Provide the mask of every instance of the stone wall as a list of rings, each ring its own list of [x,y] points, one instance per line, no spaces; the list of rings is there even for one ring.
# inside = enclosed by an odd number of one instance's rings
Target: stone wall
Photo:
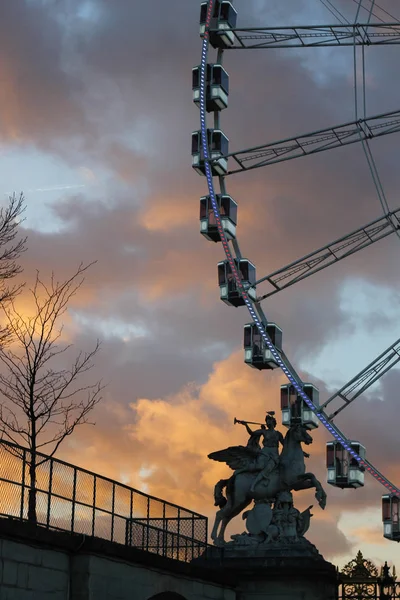
[[[69,584],[69,559],[66,553],[54,550],[44,549],[13,541],[9,539],[0,539],[0,582],[0,600],[33,600],[49,598],[56,600],[66,600]]]
[[[32,526],[17,520],[0,518],[0,600],[223,600],[337,600],[336,572],[334,566],[317,557],[300,556],[291,558],[284,553],[280,556],[230,556],[225,551],[222,564],[220,552],[209,555],[207,560],[189,564],[168,559],[133,548],[84,535],[50,531],[44,528]]]
[[[220,573],[211,573],[206,569],[170,560],[96,538],[50,531],[11,519],[0,519],[0,600],[114,600],[148,600],[160,594],[159,599],[208,600],[236,600],[235,585]]]
[[[139,565],[128,564],[102,557],[85,555],[74,557],[72,596],[73,600],[104,600],[108,599],[121,600],[148,600],[153,596],[166,591],[181,595],[186,600],[236,600],[235,592],[219,585],[193,578],[166,572],[158,569],[145,568]]]

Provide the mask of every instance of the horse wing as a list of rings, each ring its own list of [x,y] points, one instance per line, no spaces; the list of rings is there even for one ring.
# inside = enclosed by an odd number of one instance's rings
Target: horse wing
[[[224,462],[233,470],[244,468],[245,470],[254,459],[258,456],[259,452],[250,448],[242,446],[227,447],[226,449],[214,452],[208,455],[208,458],[220,462]]]

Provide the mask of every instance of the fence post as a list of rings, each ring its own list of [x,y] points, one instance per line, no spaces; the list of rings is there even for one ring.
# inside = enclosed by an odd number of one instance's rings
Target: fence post
[[[51,504],[52,488],[53,466],[53,460],[54,459],[50,458],[50,464],[49,481],[48,500],[47,513],[46,524],[49,529],[50,517]]]
[[[76,501],[76,489],[77,473],[77,469],[75,466],[74,468],[73,490],[72,499],[72,505],[71,526],[71,531],[73,534],[74,530],[75,511]]]
[[[112,495],[112,512],[111,531],[111,541],[114,541],[114,523],[115,513],[114,515],[115,507],[115,482],[113,482]]]
[[[27,450],[23,449],[22,458],[22,481],[21,494],[20,515],[20,517],[21,521],[24,517],[24,507],[25,485],[25,479],[26,457],[26,451]]]
[[[162,540],[163,544],[162,551],[162,556],[167,556],[168,533],[168,525],[166,517],[166,504],[163,500],[163,512],[162,523],[163,533]]]
[[[130,494],[131,498],[130,499],[130,517],[126,524],[126,544],[127,546],[129,541],[129,546],[133,545],[132,544],[132,525],[134,497],[134,492],[131,488]]]
[[[94,474],[93,493],[93,504],[92,523],[92,536],[94,536],[95,524],[95,518],[96,494],[96,475]]]
[[[180,538],[181,533],[180,529],[181,523],[181,512],[179,507],[178,510],[178,526],[177,545],[177,560],[179,560]]]

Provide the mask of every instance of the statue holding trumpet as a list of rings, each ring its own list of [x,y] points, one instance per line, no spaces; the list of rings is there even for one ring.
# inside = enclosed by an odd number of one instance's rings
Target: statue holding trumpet
[[[274,524],[274,513],[271,506],[279,507],[279,499],[285,496],[287,502],[291,491],[315,488],[315,496],[321,508],[326,506],[326,494],[321,484],[313,474],[306,471],[304,459],[310,457],[302,448],[302,443],[309,445],[313,440],[305,425],[300,422],[292,423],[285,437],[276,428],[277,423],[273,411],[268,411],[265,418],[265,425],[260,423],[234,419],[234,424],[244,425],[249,436],[246,446],[234,446],[208,454],[210,459],[225,463],[234,471],[230,478],[220,480],[216,485],[214,491],[215,505],[219,507],[211,535],[215,544],[224,545],[224,532],[228,523],[254,501],[253,509],[243,514],[248,521],[247,526],[253,541],[258,535],[268,538],[271,532],[268,528]],[[299,525],[297,534],[301,536],[308,527],[310,514],[306,511],[301,518],[303,525]],[[254,431],[249,425],[258,426]]]
[[[256,485],[260,482],[264,480],[268,481],[268,475],[279,465],[279,443],[283,446],[284,440],[282,433],[275,430],[277,423],[274,415],[274,411],[269,411],[266,416],[265,421],[266,425],[262,424],[234,419],[234,424],[239,424],[244,425],[250,436],[247,444],[247,448],[260,449],[260,440],[262,444],[262,448],[255,461],[254,471],[258,472],[256,477],[251,485],[250,492],[254,492]],[[252,431],[248,424],[260,425],[260,429]],[[235,475],[250,470],[246,467],[235,471]]]

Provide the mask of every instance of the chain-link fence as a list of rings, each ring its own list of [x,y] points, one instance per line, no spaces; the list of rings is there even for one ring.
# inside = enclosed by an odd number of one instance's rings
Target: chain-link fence
[[[95,536],[183,561],[189,561],[199,556],[207,546],[207,517],[151,496],[122,484],[54,458],[50,458],[43,454],[36,453],[36,463],[40,463],[36,468],[36,499],[37,523],[48,528]],[[28,449],[0,440],[0,515],[28,520],[28,496],[30,489],[29,469],[31,454]]]
[[[189,517],[181,517],[179,516],[175,518],[155,519],[135,519],[127,520],[126,537],[126,544],[132,546],[170,558],[187,562],[205,555],[207,548],[204,538],[205,524],[202,520]],[[189,536],[181,533],[189,528],[193,535]]]

